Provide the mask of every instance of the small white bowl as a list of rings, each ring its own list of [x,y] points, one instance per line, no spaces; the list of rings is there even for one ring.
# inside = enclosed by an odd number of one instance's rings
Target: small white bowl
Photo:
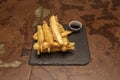
[[[78,21],[77,21],[73,20],[75,21],[70,21],[69,23],[69,27],[72,31],[76,31],[75,32],[80,30],[82,27],[82,23]]]

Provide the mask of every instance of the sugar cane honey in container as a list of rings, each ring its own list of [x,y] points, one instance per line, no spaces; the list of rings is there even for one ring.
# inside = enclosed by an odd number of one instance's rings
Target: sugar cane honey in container
[[[78,21],[74,21],[76,20],[69,22],[69,27],[72,31],[76,32],[80,30],[82,27],[82,23]]]

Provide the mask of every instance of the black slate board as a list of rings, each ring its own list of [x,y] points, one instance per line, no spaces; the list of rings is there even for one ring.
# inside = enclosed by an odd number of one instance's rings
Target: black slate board
[[[36,51],[32,48],[31,54],[30,55],[29,64],[32,65],[85,65],[89,63],[90,59],[90,55],[88,43],[86,33],[85,27],[83,27],[80,31],[76,32],[74,32],[71,34],[70,35],[68,38],[69,40],[75,42],[75,48],[77,48],[73,51],[69,51],[62,53],[64,52],[50,53],[52,54],[46,53],[47,54],[42,54],[39,56],[36,55]],[[68,30],[70,30],[68,27],[68,25],[64,25],[64,28]],[[35,42],[34,40],[33,43]]]

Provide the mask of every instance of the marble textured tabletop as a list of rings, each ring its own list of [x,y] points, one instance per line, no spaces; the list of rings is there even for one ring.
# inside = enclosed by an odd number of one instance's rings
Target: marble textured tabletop
[[[44,2],[41,1],[43,0],[0,0],[0,80],[119,80],[120,78],[119,73],[120,75],[120,22],[120,9],[119,11],[120,5],[120,0],[48,0]],[[28,63],[30,51],[32,44],[32,37],[36,23],[41,23],[41,22],[43,18],[48,21],[48,19],[52,14],[57,15],[58,15],[59,19],[62,24],[67,24],[72,20],[77,20],[82,22],[86,28],[87,30],[87,34],[88,40],[91,56],[91,61],[88,65],[84,66],[30,66]],[[41,15],[43,14],[42,18],[41,19]]]

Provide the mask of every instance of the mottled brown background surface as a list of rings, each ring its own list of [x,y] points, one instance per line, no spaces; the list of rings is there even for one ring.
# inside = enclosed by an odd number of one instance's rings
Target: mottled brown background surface
[[[120,80],[120,0],[46,0],[44,6],[45,4],[44,8],[48,9],[50,12],[48,16],[45,16],[46,21],[52,14],[58,15],[59,19],[61,23],[66,24],[70,21],[73,20],[78,20],[82,22],[85,26],[87,30],[87,35],[90,49],[91,57],[91,61],[88,65],[84,66],[33,66],[28,65],[29,55],[29,49],[31,49],[32,45],[32,35],[34,31],[34,26],[32,26],[36,19],[34,14],[36,9],[41,6],[42,6],[42,1],[36,0],[0,0],[0,45],[5,45],[1,48],[3,48],[3,52],[0,53],[0,80]],[[16,61],[16,60],[22,63],[17,67],[9,67],[9,62]],[[4,64],[7,64],[8,66],[5,68]],[[12,66],[16,65],[17,64],[12,64]],[[23,54],[21,56],[21,53],[25,53]],[[43,12],[45,11],[44,9]]]

